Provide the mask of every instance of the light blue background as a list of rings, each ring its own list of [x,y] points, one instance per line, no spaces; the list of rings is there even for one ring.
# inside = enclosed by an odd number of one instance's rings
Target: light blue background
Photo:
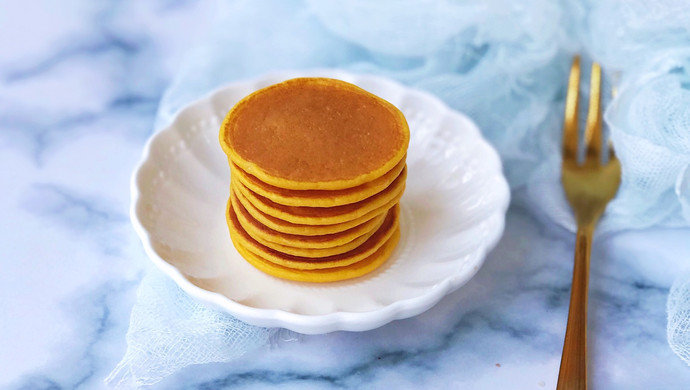
[[[82,1],[46,1],[0,2],[0,213],[0,270],[0,388],[103,388],[103,379],[124,354],[127,325],[136,287],[148,263],[128,220],[130,174],[152,129],[159,101],[181,63],[182,69],[164,100],[169,111],[193,95],[223,77],[246,77],[277,66],[336,65],[354,56],[371,59],[373,64],[343,64],[361,71],[400,70],[395,76],[414,84],[416,59],[399,60],[399,50],[432,50],[426,47],[391,47],[391,53],[371,54],[380,48],[345,44],[334,34],[302,20],[310,16],[294,7],[298,2],[274,4],[273,12],[292,16],[284,20],[306,30],[320,45],[343,45],[323,59],[324,54],[288,37],[264,35],[231,36],[243,50],[236,69],[199,69],[194,59],[210,46],[185,54],[206,36],[212,16],[220,12],[207,2],[165,1],[103,3]],[[368,332],[306,336],[300,341],[262,349],[235,363],[189,367],[155,388],[313,388],[392,388],[549,389],[555,386],[566,319],[574,236],[528,206],[515,205],[508,214],[506,235],[475,278],[427,313]],[[690,369],[668,349],[665,331],[667,290],[690,256],[689,229],[656,229],[610,233],[595,241],[591,274],[590,339],[592,387],[606,389],[684,389],[690,387]],[[506,156],[520,156],[515,144],[484,125],[486,133]],[[281,43],[280,61],[266,61],[257,42],[261,37]],[[541,109],[538,99],[530,112],[557,123],[560,116],[542,109],[555,103],[561,91],[554,89]],[[221,12],[248,12],[247,26],[265,16],[243,1]],[[472,104],[459,104],[481,123],[490,123]],[[515,199],[534,199],[534,194],[516,184]],[[528,157],[521,164],[512,164],[508,169],[533,169]],[[448,66],[445,56],[427,66]],[[567,63],[556,59],[556,70],[567,71]],[[293,55],[293,49],[319,58]],[[529,144],[525,150],[542,150],[540,145]],[[157,117],[164,122],[169,112],[162,110]],[[467,58],[459,58],[454,65],[466,64]],[[442,82],[426,89],[444,88]],[[510,69],[521,64],[509,61]]]

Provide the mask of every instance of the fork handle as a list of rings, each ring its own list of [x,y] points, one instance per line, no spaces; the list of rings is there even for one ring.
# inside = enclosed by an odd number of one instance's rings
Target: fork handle
[[[569,313],[557,386],[557,390],[587,390],[587,319],[588,285],[592,237],[594,229],[593,225],[578,226],[576,239],[573,274]]]

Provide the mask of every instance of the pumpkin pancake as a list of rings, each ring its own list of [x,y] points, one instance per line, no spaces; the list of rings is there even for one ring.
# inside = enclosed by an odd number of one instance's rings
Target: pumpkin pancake
[[[317,236],[305,236],[282,233],[269,228],[259,222],[249,214],[247,210],[243,207],[232,192],[227,206],[233,208],[238,220],[245,231],[257,241],[269,247],[275,244],[291,247],[320,249],[318,248],[330,248],[340,246],[351,242],[362,237],[368,233],[376,230],[382,224],[386,214],[384,213],[362,224],[342,232]]]
[[[283,267],[300,270],[307,270],[322,269],[348,266],[363,260],[375,253],[393,236],[398,227],[400,211],[397,204],[388,213],[381,227],[364,243],[351,251],[337,255],[320,258],[310,258],[290,255],[265,247],[253,239],[242,228],[232,208],[230,208],[227,216],[230,235],[234,243],[238,244],[250,252],[264,260]]]
[[[393,252],[400,238],[400,229],[397,227],[392,236],[373,254],[363,260],[348,266],[321,269],[307,270],[298,270],[277,265],[258,256],[249,251],[238,243],[233,241],[234,246],[245,260],[256,268],[263,272],[272,276],[284,279],[302,282],[323,283],[341,281],[351,279],[365,275],[375,270],[385,263]]]
[[[349,221],[360,217],[387,204],[394,199],[399,199],[402,195],[405,188],[407,172],[406,167],[391,184],[384,190],[368,198],[355,203],[326,208],[318,207],[288,206],[278,204],[260,195],[253,192],[246,187],[237,179],[232,180],[235,188],[254,206],[266,214],[292,223],[314,225],[330,225]]]
[[[307,236],[316,236],[342,232],[357,226],[385,213],[396,204],[397,204],[400,198],[395,198],[385,205],[358,218],[350,221],[329,225],[319,225],[297,224],[286,221],[269,215],[256,208],[240,191],[235,188],[235,181],[231,179],[231,189],[240,203],[242,204],[252,217],[262,224],[274,230],[284,233]]]
[[[398,176],[405,166],[405,159],[403,158],[395,167],[380,177],[370,182],[351,188],[340,190],[296,190],[284,189],[267,184],[263,182],[254,176],[248,174],[236,165],[231,163],[232,171],[242,184],[253,192],[281,205],[294,206],[319,207],[331,207],[354,203],[363,200],[380,192],[387,188]]]
[[[339,255],[355,249],[367,241],[380,228],[381,224],[379,224],[376,228],[359,237],[352,241],[342,245],[326,248],[304,248],[291,246],[287,246],[264,241],[255,237],[245,229],[245,232],[258,243],[269,249],[288,255],[306,258],[311,258],[315,260],[331,256]],[[244,225],[243,227],[240,221],[240,225],[244,230]]]
[[[262,182],[280,188],[298,190],[338,190],[355,187],[379,178],[392,169],[404,158],[409,142],[409,128],[403,114],[392,104],[354,85],[339,80],[324,78],[297,78],[273,85],[254,92],[237,103],[228,113],[221,126],[219,137],[222,148],[233,163]]]

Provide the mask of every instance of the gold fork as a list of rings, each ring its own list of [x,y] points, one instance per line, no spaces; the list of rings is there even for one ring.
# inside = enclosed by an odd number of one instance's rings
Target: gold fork
[[[566,196],[575,216],[578,228],[576,239],[573,274],[569,313],[557,386],[557,390],[582,390],[587,388],[587,339],[586,334],[587,322],[588,283],[592,238],[595,227],[607,204],[615,195],[620,183],[621,167],[609,142],[608,150],[609,158],[607,163],[602,162],[601,68],[596,62],[592,66],[590,84],[590,96],[584,140],[586,151],[584,161],[578,162],[578,111],[580,72],[580,58],[576,56],[573,60],[568,85],[565,110],[562,172],[562,181]]]

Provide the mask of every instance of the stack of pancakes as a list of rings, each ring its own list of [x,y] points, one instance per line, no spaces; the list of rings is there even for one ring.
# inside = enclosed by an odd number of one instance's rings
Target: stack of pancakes
[[[220,130],[220,142],[229,159],[231,171],[231,192],[227,210],[227,221],[235,248],[253,266],[273,276],[292,280],[314,282],[330,282],[358,277],[374,270],[387,260],[399,240],[399,201],[404,191],[407,172],[405,160],[409,139],[409,130],[403,114],[390,103],[349,83],[325,78],[299,78],[286,81],[257,91],[243,99],[228,114]]]

